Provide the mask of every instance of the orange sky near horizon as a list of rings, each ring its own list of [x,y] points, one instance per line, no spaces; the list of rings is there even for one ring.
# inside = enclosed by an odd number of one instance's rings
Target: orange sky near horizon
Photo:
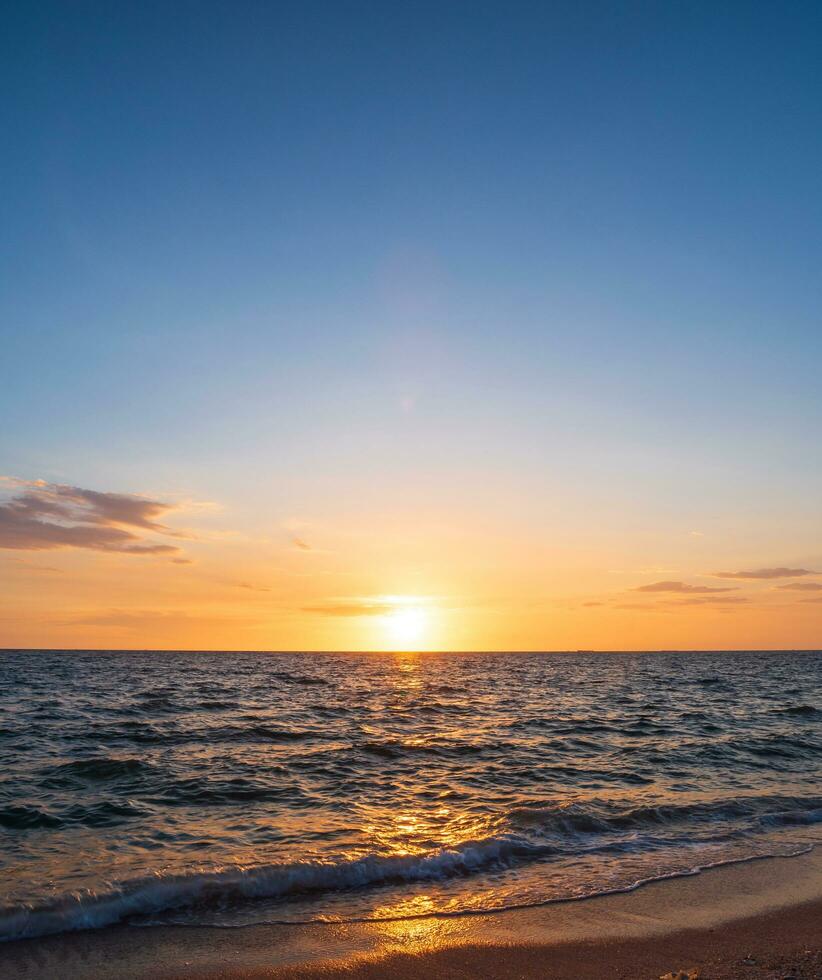
[[[732,550],[745,529],[724,535],[683,528],[647,528],[629,543],[616,531],[599,534],[597,549],[591,538],[567,525],[544,526],[510,519],[503,524],[483,521],[469,508],[458,514],[427,513],[412,521],[392,515],[341,515],[339,522],[286,519],[255,528],[244,521],[240,508],[181,501],[172,496],[101,493],[64,485],[5,478],[0,499],[0,647],[273,650],[600,650],[812,648],[818,646],[822,619],[822,576],[801,552]]]

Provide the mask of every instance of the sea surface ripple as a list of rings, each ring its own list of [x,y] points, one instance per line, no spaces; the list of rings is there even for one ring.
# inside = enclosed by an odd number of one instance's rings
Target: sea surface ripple
[[[0,664],[0,940],[120,923],[238,925],[262,921],[301,922],[476,912],[628,889],[655,878],[691,873],[717,863],[800,852],[818,841],[822,810],[822,654],[815,652],[600,654],[306,654],[80,651],[4,651]]]

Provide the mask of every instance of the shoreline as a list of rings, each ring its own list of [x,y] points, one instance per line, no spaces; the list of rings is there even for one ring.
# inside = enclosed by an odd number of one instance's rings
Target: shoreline
[[[336,975],[374,980],[379,977],[555,977],[560,980],[590,977],[656,978],[670,971],[699,968],[701,977],[822,977],[822,850],[793,857],[775,857],[707,869],[695,875],[654,881],[633,891],[496,913],[351,923],[298,925],[253,925],[231,928],[184,926],[120,926],[14,941],[0,946],[0,973],[4,978],[58,976],[63,980],[95,980],[205,978],[274,978],[308,980]],[[769,959],[783,964],[766,973]],[[749,953],[756,962],[742,963]]]

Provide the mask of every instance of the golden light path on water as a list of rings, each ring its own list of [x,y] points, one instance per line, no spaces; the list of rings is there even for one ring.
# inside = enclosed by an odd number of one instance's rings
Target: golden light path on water
[[[398,856],[421,854],[430,850],[433,841],[441,848],[454,846],[488,831],[488,821],[456,808],[443,801],[440,805],[375,809],[365,827],[369,838],[377,842],[384,851]],[[403,710],[402,706],[409,697],[413,697],[421,691],[425,683],[420,660],[425,656],[410,652],[395,654],[396,668],[394,686],[401,699],[396,702],[398,710]],[[438,735],[422,735],[406,737],[404,745],[411,748],[422,748],[436,743]],[[456,728],[448,731],[449,738],[456,739],[467,734]],[[419,779],[424,783],[425,776],[421,772]]]
[[[461,845],[467,840],[482,838],[489,833],[488,817],[472,814],[443,802],[440,806],[393,809],[381,808],[373,812],[371,821],[365,823],[364,830],[382,852],[398,857],[427,854],[433,846],[444,850]],[[426,892],[418,893],[376,907],[373,914],[374,920],[388,920],[383,926],[396,932],[403,945],[429,945],[431,924],[425,920],[418,921],[418,917],[426,917],[442,909],[442,900]],[[424,680],[421,661],[425,655],[410,651],[395,653],[396,674],[394,684],[396,692],[404,698],[413,697],[424,688]],[[414,604],[421,601],[415,597],[385,597],[394,600],[405,600],[389,618],[398,617],[403,625],[411,621],[415,629],[422,629],[427,622],[427,610]],[[408,739],[406,745],[422,748],[429,742],[436,742],[435,738],[422,736]],[[459,730],[450,730],[449,736],[459,738]]]

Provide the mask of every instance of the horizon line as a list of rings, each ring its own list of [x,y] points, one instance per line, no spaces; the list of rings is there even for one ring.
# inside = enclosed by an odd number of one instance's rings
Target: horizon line
[[[257,653],[275,655],[509,655],[529,654],[548,655],[600,654],[609,655],[636,654],[709,653],[822,653],[822,647],[807,647],[719,648],[707,647],[703,648],[569,649],[507,649],[375,650],[336,649],[320,650],[292,649],[188,648],[98,647],[14,647],[0,647],[0,653],[29,652],[150,653]]]

